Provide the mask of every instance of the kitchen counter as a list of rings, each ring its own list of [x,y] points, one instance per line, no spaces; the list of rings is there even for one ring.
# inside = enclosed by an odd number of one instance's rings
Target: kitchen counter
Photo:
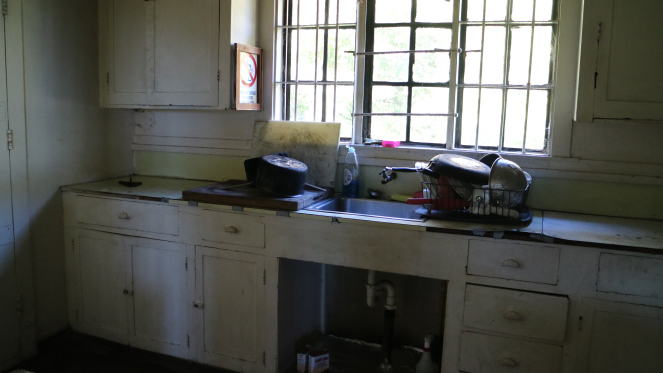
[[[429,220],[422,222],[312,211],[301,210],[294,212],[282,212],[278,214],[298,218],[334,221],[340,223],[358,224],[377,226],[388,226],[398,229],[439,232],[480,236],[490,236],[520,240],[536,240],[551,243],[576,244],[606,246],[619,249],[640,251],[663,254],[663,221],[611,217],[535,210],[532,222],[526,227],[511,225],[469,223],[439,220]],[[66,191],[163,202],[174,204],[190,204],[182,199],[182,191],[214,183],[214,181],[194,180],[158,177],[135,176],[135,181],[144,182],[140,187],[131,188],[120,185],[118,181],[127,179],[127,177],[111,179],[61,187]],[[203,205],[209,207],[230,210],[241,210],[248,213],[275,215],[277,211],[216,205]]]

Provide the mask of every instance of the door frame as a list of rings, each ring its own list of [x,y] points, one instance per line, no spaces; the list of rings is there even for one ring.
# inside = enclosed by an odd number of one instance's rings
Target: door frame
[[[32,269],[32,259],[30,241],[30,213],[28,191],[27,149],[26,126],[23,45],[23,0],[8,0],[8,13],[5,17],[5,28],[7,69],[8,113],[9,127],[13,132],[13,148],[10,152],[10,160],[14,233],[14,250],[15,254],[18,291],[21,297],[21,317],[20,322],[22,359],[25,360],[37,354],[35,305]]]

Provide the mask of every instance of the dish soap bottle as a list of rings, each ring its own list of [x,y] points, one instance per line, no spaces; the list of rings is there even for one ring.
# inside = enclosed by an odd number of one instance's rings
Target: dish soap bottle
[[[439,373],[439,369],[436,363],[432,360],[430,352],[430,347],[433,337],[432,335],[427,335],[424,339],[424,345],[422,357],[416,366],[415,373]]]
[[[351,146],[345,146],[349,149],[346,157],[343,175],[343,185],[342,196],[348,198],[357,198],[359,195],[359,184],[358,175],[359,177],[358,163],[356,155],[355,148]]]

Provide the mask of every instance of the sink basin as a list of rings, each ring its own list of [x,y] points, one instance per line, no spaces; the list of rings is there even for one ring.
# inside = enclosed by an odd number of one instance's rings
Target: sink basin
[[[374,216],[372,217],[399,219],[403,220],[418,221],[424,222],[426,219],[414,212],[419,206],[396,202],[368,199],[361,199],[336,197],[334,198],[325,200],[312,205],[306,208],[306,210],[341,213],[351,215]]]

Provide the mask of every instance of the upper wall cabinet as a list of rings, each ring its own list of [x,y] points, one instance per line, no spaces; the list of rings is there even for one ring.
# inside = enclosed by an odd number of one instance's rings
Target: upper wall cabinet
[[[232,44],[237,43],[256,45],[257,5],[255,0],[99,0],[100,32],[100,103],[102,107],[121,108],[172,108],[229,109],[231,105],[231,94]]]
[[[587,0],[584,11],[577,121],[588,122],[597,119],[663,120],[663,48],[663,29],[660,25],[660,17],[663,13],[663,2],[647,0]]]

